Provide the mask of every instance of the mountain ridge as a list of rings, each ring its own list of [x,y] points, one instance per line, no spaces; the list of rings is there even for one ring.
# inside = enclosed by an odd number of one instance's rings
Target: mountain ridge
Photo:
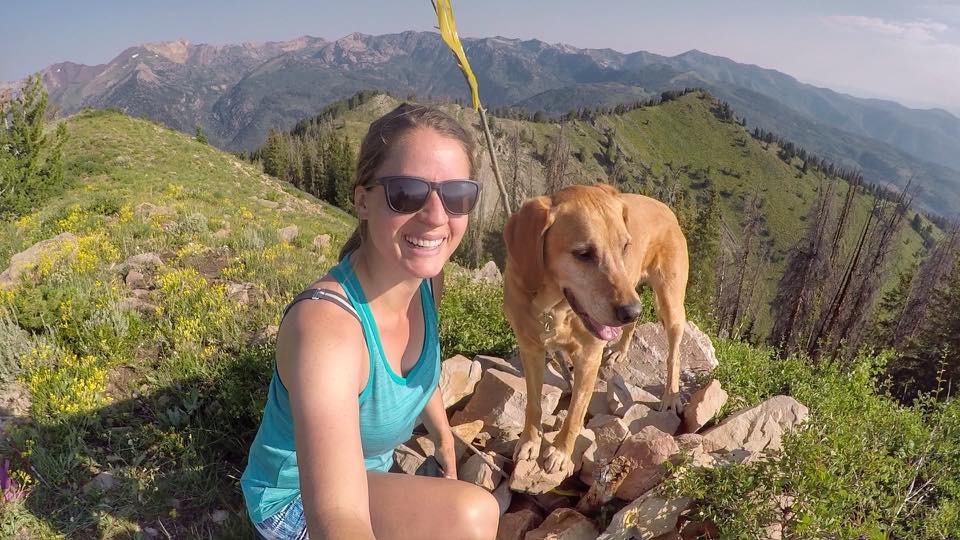
[[[745,64],[694,49],[669,57],[643,51],[624,53],[610,49],[589,49],[528,39],[497,37],[462,39],[481,88],[481,98],[487,106],[522,106],[532,111],[549,108],[571,100],[580,106],[613,104],[688,86],[702,87],[728,103],[752,125],[778,134],[829,159],[862,168],[870,180],[903,186],[911,176],[933,194],[960,192],[960,119],[943,110],[915,109],[877,98],[859,98],[803,82],[774,69]],[[332,41],[308,36],[263,44],[225,45],[192,44],[182,40],[139,45],[127,49],[105,65],[56,64],[42,71],[53,101],[68,113],[85,106],[117,108],[136,116],[147,116],[186,133],[203,124],[213,143],[230,150],[249,149],[261,144],[269,127],[285,129],[329,103],[365,89],[381,89],[397,95],[425,95],[466,97],[462,77],[436,33],[410,31],[376,36],[355,32]],[[593,104],[583,85],[608,85]],[[948,213],[960,203],[953,205],[930,207],[935,211]],[[640,88],[617,93],[615,85]]]

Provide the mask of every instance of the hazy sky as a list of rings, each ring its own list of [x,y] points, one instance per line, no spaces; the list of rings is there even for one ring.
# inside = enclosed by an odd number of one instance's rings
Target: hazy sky
[[[605,2],[578,0],[451,0],[461,37],[501,36],[540,39],[547,42],[631,52],[641,50],[670,55],[694,49],[782,71],[803,81],[860,96],[891,98],[912,107],[942,106],[960,114],[960,0],[726,0],[609,0]],[[139,43],[178,39],[217,44],[290,39],[305,34],[334,40],[355,31],[378,34],[434,28],[435,18],[429,0],[349,0],[340,2],[281,0],[261,1],[239,0],[142,2],[137,0],[33,0],[12,2],[3,9],[4,22],[0,36],[0,80],[15,79],[53,63],[68,60],[92,65],[109,61],[123,49]]]

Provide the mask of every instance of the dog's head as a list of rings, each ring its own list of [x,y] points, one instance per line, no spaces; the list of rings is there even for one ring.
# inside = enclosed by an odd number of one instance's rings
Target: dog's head
[[[620,337],[620,326],[638,319],[640,312],[640,302],[624,260],[632,242],[627,228],[628,210],[616,189],[604,184],[591,186],[571,186],[551,197],[539,197],[527,201],[519,211],[510,218],[503,232],[508,254],[508,271],[516,273],[524,288],[531,292],[539,290],[544,283],[551,281],[562,291],[567,301],[591,333],[600,339],[611,340]]]

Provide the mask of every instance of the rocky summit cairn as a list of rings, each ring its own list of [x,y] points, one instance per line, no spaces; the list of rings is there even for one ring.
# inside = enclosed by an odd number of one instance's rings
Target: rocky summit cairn
[[[719,381],[709,378],[718,362],[710,339],[689,322],[685,330],[681,367],[685,408],[680,415],[659,411],[659,396],[665,380],[666,341],[658,324],[639,325],[628,356],[616,364],[603,365],[573,452],[574,472],[570,477],[543,470],[543,459],[513,463],[512,458],[524,421],[527,392],[519,359],[516,354],[503,358],[481,355],[471,359],[458,355],[443,361],[439,386],[456,440],[458,477],[493,492],[504,510],[497,539],[621,539],[687,538],[695,530],[714,531],[712,523],[691,522],[686,517],[697,501],[661,498],[656,489],[668,476],[671,464],[682,464],[682,468],[713,468],[759,459],[775,458],[783,436],[807,418],[807,408],[789,396],[775,396],[757,405],[718,417],[729,397]],[[541,398],[544,448],[554,440],[564,422],[570,402],[570,384],[555,367],[546,371]],[[396,470],[411,474],[424,473],[436,444],[420,427],[412,438],[395,451]],[[600,516],[610,525],[600,531]]]

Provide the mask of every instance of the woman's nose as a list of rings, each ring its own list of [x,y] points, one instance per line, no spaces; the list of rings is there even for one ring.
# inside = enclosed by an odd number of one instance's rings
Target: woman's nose
[[[432,190],[424,207],[419,213],[421,220],[430,225],[436,226],[444,224],[448,219],[448,217],[437,190]]]

